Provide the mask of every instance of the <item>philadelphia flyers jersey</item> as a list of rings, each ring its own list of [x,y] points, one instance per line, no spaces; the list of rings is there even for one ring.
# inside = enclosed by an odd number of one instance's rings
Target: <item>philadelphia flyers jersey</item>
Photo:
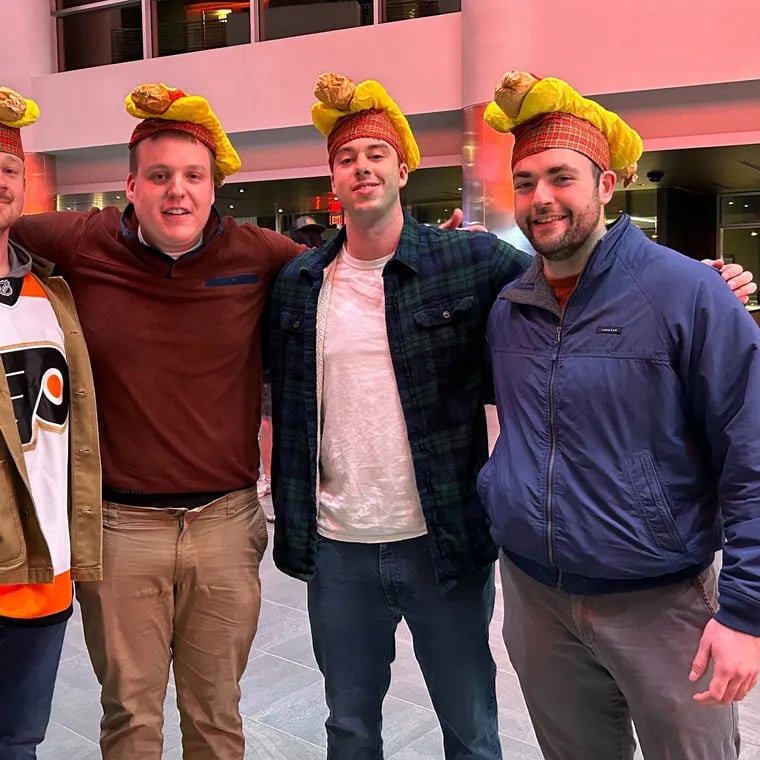
[[[0,278],[0,356],[10,392],[19,437],[27,468],[34,507],[51,556],[55,578],[52,584],[0,585],[0,619],[38,619],[65,612],[71,605],[70,552],[67,507],[69,456],[69,380],[62,332],[54,312],[41,285],[32,273],[23,276]]]

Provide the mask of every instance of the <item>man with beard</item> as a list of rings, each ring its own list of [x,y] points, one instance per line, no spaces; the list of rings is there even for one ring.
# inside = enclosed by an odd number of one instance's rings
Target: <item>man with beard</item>
[[[85,344],[69,290],[60,277],[51,277],[52,265],[31,255],[8,235],[21,213],[25,194],[25,159],[19,129],[33,123],[40,114],[35,103],[4,87],[0,87],[0,369],[0,486],[0,756],[4,760],[28,760],[36,757],[36,748],[43,740],[49,720],[54,687],[67,623],[72,611],[72,580],[93,581],[101,578],[100,468],[93,383]]]
[[[505,613],[504,639],[520,682],[544,757],[548,760],[634,757],[633,721],[646,760],[734,760],[739,746],[735,704],[754,687],[760,667],[760,454],[755,428],[760,415],[760,334],[748,314],[708,268],[650,241],[625,215],[605,228],[604,206],[612,197],[618,171],[629,177],[641,152],[641,138],[620,119],[555,79],[531,80],[515,103],[503,95],[519,78],[510,72],[485,117],[497,130],[514,132],[513,172],[517,223],[539,254],[529,272],[502,290],[487,324],[501,430],[493,455],[479,475],[478,488],[492,520],[491,534],[500,548]],[[717,584],[712,558],[723,546],[723,567]]]

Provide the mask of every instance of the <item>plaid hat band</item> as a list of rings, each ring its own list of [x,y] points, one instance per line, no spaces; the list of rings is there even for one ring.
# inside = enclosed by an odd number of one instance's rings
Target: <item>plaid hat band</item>
[[[512,159],[512,168],[525,157],[550,149],[560,148],[573,150],[586,156],[604,171],[610,169],[610,146],[601,131],[585,120],[564,112],[552,112],[540,115],[517,126],[512,130],[515,138]]]
[[[406,159],[400,137],[393,127],[392,123],[384,111],[370,109],[349,115],[339,120],[334,128],[330,133],[327,141],[329,164],[332,168],[337,151],[345,144],[355,139],[366,138],[373,138],[383,140],[392,146],[398,155],[401,162],[406,163]]]
[[[216,158],[217,150],[216,145],[210,131],[201,125],[189,122],[155,118],[149,118],[139,122],[133,131],[129,144],[130,150],[141,141],[146,138],[162,132],[180,132],[190,135],[207,147]]]
[[[17,156],[23,161],[25,158],[21,140],[20,129],[16,127],[9,127],[4,125],[0,125],[0,152],[11,154]]]

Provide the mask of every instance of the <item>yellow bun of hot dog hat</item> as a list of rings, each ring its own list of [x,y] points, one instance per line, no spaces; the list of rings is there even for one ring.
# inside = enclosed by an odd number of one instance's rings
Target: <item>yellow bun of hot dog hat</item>
[[[381,84],[373,80],[367,80],[356,84],[346,77],[335,73],[324,73],[317,80],[314,91],[317,102],[312,105],[311,114],[313,123],[320,133],[327,138],[329,164],[332,168],[335,155],[341,146],[354,139],[369,137],[383,140],[391,145],[411,172],[420,164],[420,151],[406,117]]]
[[[528,155],[551,148],[571,148],[586,155],[604,170],[611,169],[623,179],[626,186],[636,179],[637,163],[644,149],[640,135],[617,115],[593,101],[582,96],[566,82],[556,78],[538,78],[528,72],[513,70],[505,74],[496,87],[494,98],[487,106],[484,113],[484,121],[496,131],[514,133],[513,165]]]
[[[217,186],[221,185],[225,178],[237,172],[241,166],[241,161],[207,99],[201,96],[188,95],[179,89],[158,83],[139,85],[125,97],[126,112],[142,121],[134,129],[129,144],[130,150],[142,140],[163,131],[179,131],[190,135],[208,147],[214,157],[214,181]]]
[[[14,155],[24,161],[25,157],[21,139],[20,129],[35,122],[39,116],[39,108],[35,102],[25,98],[16,91],[6,87],[0,87],[0,151]]]

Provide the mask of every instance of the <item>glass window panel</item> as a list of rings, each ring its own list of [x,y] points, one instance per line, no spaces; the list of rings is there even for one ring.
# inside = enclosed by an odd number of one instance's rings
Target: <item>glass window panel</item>
[[[262,40],[270,40],[372,24],[373,20],[373,0],[259,0],[261,4],[261,29],[260,36]]]
[[[721,225],[746,224],[760,223],[760,193],[736,195],[725,195],[721,197],[720,208]]]
[[[169,55],[250,43],[251,39],[251,5],[249,1],[233,0],[228,2],[208,0],[158,0],[155,4],[155,22],[159,56]]]
[[[390,22],[443,14],[461,11],[461,0],[385,0],[385,20]]]
[[[657,191],[652,189],[645,190],[618,190],[614,192],[612,199],[605,209],[606,223],[611,223],[623,213],[629,214],[633,223],[644,231],[651,238],[657,241],[657,226],[658,222],[657,207]]]
[[[132,5],[118,8],[84,12],[59,19],[59,46],[62,57],[62,70],[66,71],[108,64],[143,59],[141,6],[139,0]]]

